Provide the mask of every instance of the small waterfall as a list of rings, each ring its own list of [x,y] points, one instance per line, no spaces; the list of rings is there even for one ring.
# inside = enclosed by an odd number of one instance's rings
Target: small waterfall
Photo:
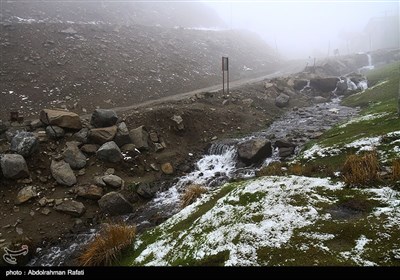
[[[372,63],[372,59],[370,54],[367,54],[368,60],[368,65],[369,67],[373,67]]]
[[[366,70],[370,70],[374,69],[374,67],[372,63],[372,58],[370,54],[366,54],[368,61],[368,65],[366,66],[362,66],[364,67],[359,68],[359,71],[360,73]]]
[[[303,87],[304,88],[299,91],[302,92],[307,89],[310,88],[310,80],[307,80],[307,84]]]
[[[347,82],[347,86],[349,90],[357,90],[358,88],[356,84],[352,81],[350,80],[352,79],[346,78]]]

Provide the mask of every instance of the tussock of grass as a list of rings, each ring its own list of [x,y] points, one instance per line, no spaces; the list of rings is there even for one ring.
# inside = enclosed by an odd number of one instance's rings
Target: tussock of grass
[[[204,193],[208,190],[207,189],[200,185],[192,184],[194,185],[189,185],[186,189],[182,197],[181,198],[181,207],[183,208],[191,204]]]
[[[122,251],[126,249],[132,244],[136,234],[136,227],[123,224],[105,224],[100,233],[96,236],[94,240],[88,244],[82,255],[78,259],[80,265],[85,266],[108,266],[114,263],[118,258],[121,255]]]
[[[396,159],[392,161],[392,179],[393,181],[397,181],[400,180],[400,159]]]
[[[369,185],[378,181],[379,181],[379,163],[376,151],[372,151],[364,154],[365,155],[357,155],[353,154],[348,156],[344,164],[343,171],[342,171],[344,182],[349,185],[362,186]]]
[[[274,162],[266,166],[262,167],[260,170],[256,171],[256,175],[257,177],[268,176],[280,176],[284,174],[282,167],[284,166],[283,163],[279,162]]]

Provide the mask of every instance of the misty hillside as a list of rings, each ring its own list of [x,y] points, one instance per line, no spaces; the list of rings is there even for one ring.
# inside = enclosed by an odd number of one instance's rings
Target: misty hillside
[[[78,112],[85,112],[82,108],[92,110],[95,106],[112,107],[137,103],[221,83],[221,56],[230,55],[230,76],[231,80],[273,72],[277,68],[278,61],[273,55],[273,51],[258,37],[253,33],[234,31],[206,31],[133,25],[128,27],[105,24],[79,24],[55,23],[51,24],[34,22],[30,24],[16,23],[3,25],[3,31],[0,36],[2,62],[0,82],[5,101],[0,108],[6,115],[10,107],[30,112],[31,115],[40,108],[52,106],[56,107],[65,106]]]
[[[215,11],[201,3],[174,3],[168,2],[164,3],[156,2],[135,2],[111,0],[112,1],[89,1],[81,0],[69,2],[54,1],[26,1],[22,2],[2,1],[2,17],[4,21],[18,22],[22,19],[30,20],[28,19],[39,20],[45,22],[80,22],[84,23],[91,22],[100,22],[112,24],[129,25],[135,24],[150,25],[160,25],[166,27],[223,27],[224,23],[217,15]]]

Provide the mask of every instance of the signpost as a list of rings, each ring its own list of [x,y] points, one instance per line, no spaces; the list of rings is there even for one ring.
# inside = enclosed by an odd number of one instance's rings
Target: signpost
[[[225,94],[225,72],[227,72],[227,94],[229,94],[229,64],[228,57],[222,57],[222,65],[223,81],[223,94]]]

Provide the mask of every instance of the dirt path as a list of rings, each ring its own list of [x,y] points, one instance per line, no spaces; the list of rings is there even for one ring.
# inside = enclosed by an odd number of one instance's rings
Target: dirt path
[[[135,109],[140,108],[157,105],[167,102],[171,102],[178,101],[182,100],[203,92],[216,92],[222,89],[222,84],[207,87],[187,92],[164,97],[154,100],[150,100],[143,102],[137,103],[127,106],[122,106],[111,108],[110,109],[114,110],[120,113]],[[270,79],[276,77],[280,77],[295,73],[296,73],[302,70],[304,66],[302,62],[296,62],[295,64],[291,64],[273,73],[259,77],[253,78],[242,79],[230,82],[230,89],[232,89],[248,84],[259,82],[265,79]],[[81,117],[86,118],[90,118],[91,114],[86,114]]]

